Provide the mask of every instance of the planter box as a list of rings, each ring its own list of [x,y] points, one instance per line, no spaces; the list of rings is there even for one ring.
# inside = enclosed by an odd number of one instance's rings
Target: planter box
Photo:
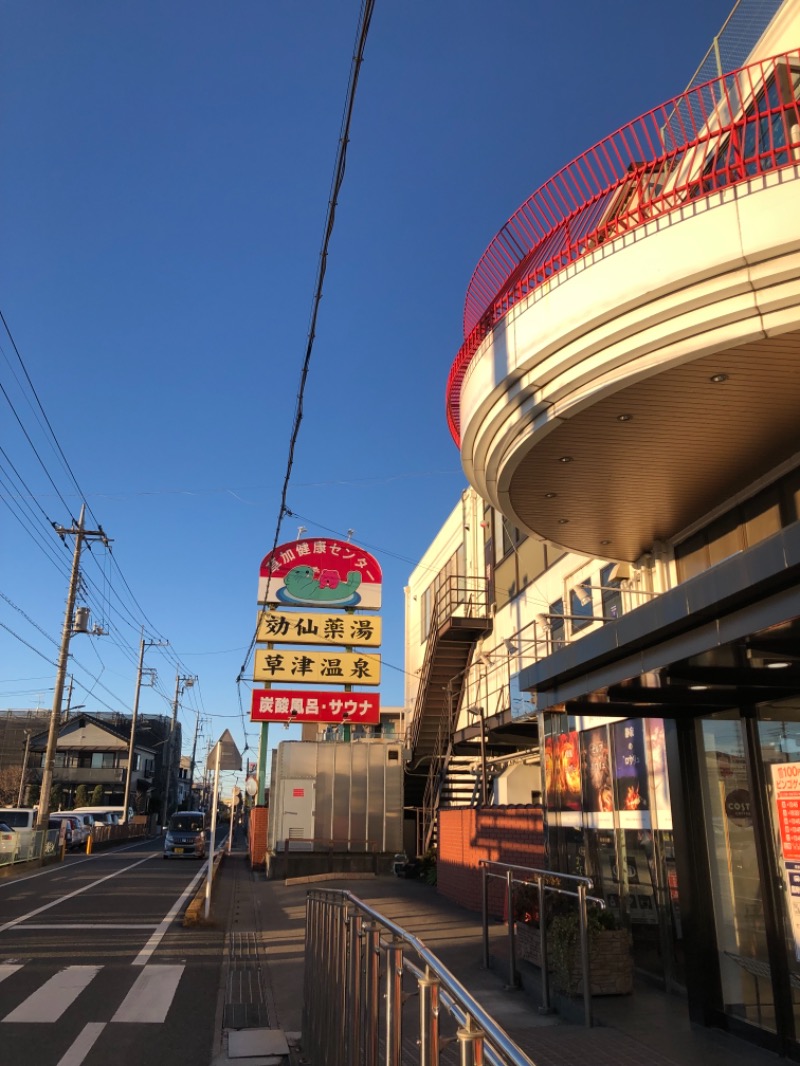
[[[605,930],[591,933],[589,940],[591,981],[591,995],[613,995],[630,994],[633,990],[633,962],[630,947],[630,939],[627,930]],[[548,943],[548,967],[554,987],[569,995],[580,995],[582,991],[582,978],[580,945],[576,943],[569,959],[565,974],[560,966],[554,969],[555,954],[552,943]],[[516,922],[516,943],[517,957],[541,968],[540,932],[538,927]]]

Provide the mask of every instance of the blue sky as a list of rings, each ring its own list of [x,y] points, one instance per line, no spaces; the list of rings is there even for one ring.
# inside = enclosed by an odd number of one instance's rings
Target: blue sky
[[[47,522],[69,525],[81,499],[41,423],[27,374],[92,514],[113,540],[113,567],[97,546],[85,563],[93,621],[111,630],[107,636],[73,638],[74,704],[130,712],[140,628],[170,647],[148,649],[145,665],[158,669],[158,685],[143,690],[141,712],[168,715],[177,671],[199,677],[180,707],[186,753],[200,714],[199,758],[226,727],[252,756],[259,735],[248,719],[250,685],[235,684],[255,626],[258,564],[273,544],[360,7],[356,0],[138,0],[0,3],[0,304],[25,368],[0,330],[0,539],[0,708],[51,707],[70,556]],[[302,524],[311,536],[348,536],[378,557],[384,572],[383,704],[403,704],[403,586],[465,486],[459,456],[446,427],[443,389],[460,343],[463,300],[472,271],[487,244],[520,203],[562,166],[623,123],[684,89],[730,9],[732,0],[675,0],[667,15],[632,2],[543,5],[524,0],[377,1],[368,38],[290,482],[280,541],[294,540]],[[273,726],[270,746],[295,735]]]

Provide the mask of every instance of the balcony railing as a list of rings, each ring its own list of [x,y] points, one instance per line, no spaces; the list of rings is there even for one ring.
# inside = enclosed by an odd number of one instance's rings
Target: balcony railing
[[[464,312],[464,342],[451,368],[447,386],[447,417],[453,440],[460,442],[460,393],[469,365],[483,340],[512,307],[571,264],[617,236],[725,189],[797,164],[800,159],[800,50],[747,66],[693,88],[642,115],[584,152],[532,194],[501,229],[478,262],[468,289]]]

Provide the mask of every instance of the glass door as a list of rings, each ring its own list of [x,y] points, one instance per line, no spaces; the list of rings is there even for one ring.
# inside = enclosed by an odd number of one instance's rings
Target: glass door
[[[777,1031],[775,1003],[750,796],[750,775],[747,767],[745,724],[736,713],[698,721],[704,824],[709,863],[723,1008],[726,1014],[773,1033]]]

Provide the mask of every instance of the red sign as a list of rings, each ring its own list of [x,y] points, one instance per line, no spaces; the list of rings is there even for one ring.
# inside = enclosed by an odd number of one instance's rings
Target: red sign
[[[780,833],[784,861],[800,861],[800,792],[789,792],[776,798]]]
[[[356,724],[375,725],[379,723],[380,697],[378,693],[351,692],[322,692],[310,690],[255,689],[252,694],[251,711],[251,721],[256,722],[278,721],[283,722],[310,722],[330,724]]]
[[[380,566],[375,558],[354,544],[326,538],[310,538],[281,545],[263,559],[259,574],[258,602],[292,607],[297,606],[329,608],[356,608],[373,610],[380,609],[382,574]]]

